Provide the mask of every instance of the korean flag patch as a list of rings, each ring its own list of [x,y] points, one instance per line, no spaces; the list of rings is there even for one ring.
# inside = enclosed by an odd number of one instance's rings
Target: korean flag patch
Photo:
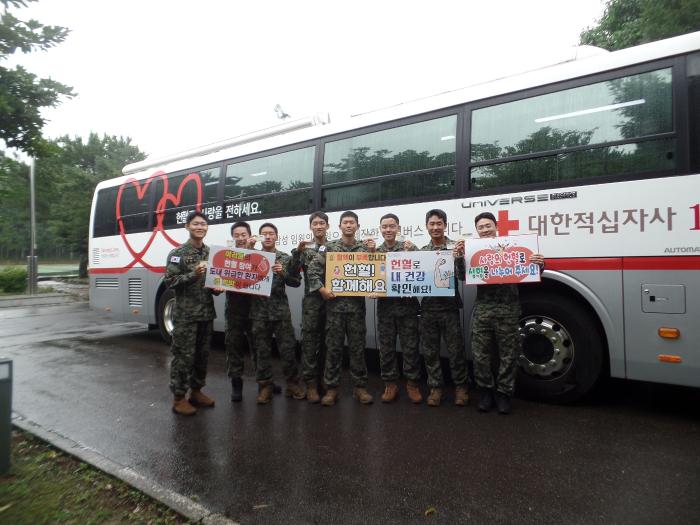
[[[180,263],[180,256],[171,256],[170,261],[172,263]]]

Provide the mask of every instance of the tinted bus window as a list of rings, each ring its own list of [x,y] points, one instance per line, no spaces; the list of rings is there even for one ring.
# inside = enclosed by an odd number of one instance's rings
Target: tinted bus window
[[[106,188],[98,191],[96,205],[93,220],[93,236],[97,237],[109,236],[117,234],[116,209],[117,188]]]
[[[471,163],[485,163],[470,170],[471,189],[484,189],[540,182],[549,182],[667,170],[675,168],[676,140],[666,138],[648,139],[661,134],[673,132],[672,89],[671,68],[625,77],[476,110],[472,112]],[[539,158],[499,163],[491,161],[541,153]],[[603,146],[607,143],[628,140],[628,144]],[[572,148],[576,150],[569,152],[561,151]]]
[[[228,165],[226,171],[225,196],[227,200],[312,187],[313,181],[313,168],[315,152],[315,146]]]
[[[476,110],[472,114],[471,161],[475,162],[583,145],[593,145],[622,140],[628,140],[673,131],[671,68],[625,77]]]
[[[168,175],[168,197],[161,197],[161,203],[155,203],[156,209],[161,204],[160,212],[166,214],[163,220],[165,228],[173,228],[185,224],[188,213],[196,208],[197,203],[202,203],[202,211],[206,208],[216,208],[220,179],[221,170],[218,166],[210,169],[194,170],[174,175]],[[162,190],[163,184],[161,180],[157,178],[156,187],[161,189],[156,195],[165,195]],[[210,223],[215,221],[215,213],[210,219]]]
[[[244,218],[261,218],[265,216],[307,211],[311,209],[314,161],[316,148],[313,146],[228,165],[226,171],[224,213],[226,220],[236,220]]]
[[[542,182],[569,181],[594,177],[666,171],[675,168],[676,139],[664,139],[653,141],[648,141],[545,156],[533,159],[490,164],[471,169],[471,189],[485,189]]]
[[[430,170],[423,173],[416,173],[403,177],[394,177],[378,181],[334,188],[324,189],[324,206],[331,208],[341,208],[369,202],[389,201],[414,196],[447,194],[454,191],[455,171],[454,167],[441,170]]]
[[[363,203],[449,193],[454,191],[456,149],[456,135],[457,115],[441,118],[330,142],[325,145],[323,172],[323,184],[351,183],[379,177],[384,179],[350,186],[333,187],[323,190],[324,205],[328,207],[342,207]]]
[[[323,179],[324,184],[361,180],[367,178],[455,165],[456,115],[447,117],[376,132],[327,143],[324,154]]]

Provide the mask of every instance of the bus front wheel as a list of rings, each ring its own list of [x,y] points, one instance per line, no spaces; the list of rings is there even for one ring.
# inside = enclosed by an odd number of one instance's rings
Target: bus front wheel
[[[522,316],[520,321],[521,351],[517,358],[518,366],[517,388],[520,394],[528,398],[561,403],[572,402],[582,397],[593,388],[600,376],[603,367],[604,343],[598,324],[593,314],[577,301],[569,297],[551,294],[527,295],[522,298]]]
[[[160,333],[162,338],[167,344],[171,344],[173,329],[173,310],[175,303],[175,296],[173,291],[167,288],[161,295],[158,302],[157,316]]]

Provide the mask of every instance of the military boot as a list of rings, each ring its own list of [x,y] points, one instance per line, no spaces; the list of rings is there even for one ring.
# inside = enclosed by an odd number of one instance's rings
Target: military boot
[[[258,395],[256,399],[257,404],[269,404],[273,396],[273,386],[271,382],[259,382],[259,391]]]
[[[477,409],[481,412],[489,412],[493,408],[494,404],[494,398],[492,389],[488,388],[482,388],[480,391],[480,397]]]
[[[421,393],[417,382],[412,381],[408,380],[406,387],[407,393],[409,398],[412,403],[418,404],[422,403],[423,398]]]
[[[390,403],[396,400],[398,396],[399,391],[398,390],[398,385],[393,382],[387,382],[385,385],[385,390],[381,397],[381,401],[385,403]]]
[[[357,387],[353,389],[353,398],[357,399],[361,404],[369,404],[373,403],[373,396],[364,388]]]
[[[211,398],[203,393],[202,393],[200,389],[193,389],[190,394],[189,399],[190,404],[201,407],[214,407],[215,403],[214,399]]]
[[[191,405],[187,399],[183,396],[175,396],[172,406],[172,411],[177,414],[187,416],[195,415],[197,411],[195,407]]]
[[[231,401],[238,402],[242,401],[242,388],[243,390],[242,378],[238,377],[235,377],[231,379],[232,390]]]
[[[306,394],[307,401],[310,403],[315,404],[320,402],[320,397],[314,381],[310,381],[306,383],[307,387]]]
[[[469,402],[469,396],[468,391],[466,385],[457,385],[455,389],[455,397],[454,404],[457,406],[466,406]]]
[[[336,402],[338,397],[337,388],[328,388],[325,394],[321,400],[321,404],[324,406],[333,406]]]
[[[506,415],[511,413],[511,400],[510,396],[500,392],[496,392],[496,404],[499,414]]]
[[[304,388],[299,385],[296,380],[288,380],[286,386],[285,397],[291,397],[296,400],[301,400],[305,399],[306,395]]]
[[[432,407],[436,407],[440,406],[442,397],[442,388],[431,388],[430,393],[427,400],[427,405]]]

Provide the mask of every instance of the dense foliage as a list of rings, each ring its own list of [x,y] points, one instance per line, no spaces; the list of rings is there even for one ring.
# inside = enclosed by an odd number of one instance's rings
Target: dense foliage
[[[36,160],[36,199],[38,255],[44,259],[80,259],[86,262],[90,208],[93,193],[97,182],[120,175],[123,165],[145,159],[144,154],[127,138],[104,135],[100,137],[93,132],[85,142],[81,137],[72,138],[65,136],[46,143],[45,154]],[[27,254],[29,247],[29,167],[0,153],[0,243],[0,260],[11,261],[22,261]]]
[[[46,145],[41,133],[44,122],[40,112],[42,108],[54,107],[59,104],[62,96],[70,97],[74,96],[72,88],[51,79],[39,78],[20,65],[10,68],[1,65],[7,58],[17,52],[26,53],[46,50],[62,42],[68,34],[68,29],[58,26],[46,26],[33,19],[24,21],[14,16],[8,9],[22,7],[35,0],[0,0],[3,10],[0,16],[0,145],[4,142],[7,147],[16,148],[32,155],[37,155],[44,152]]]
[[[0,270],[0,293],[21,293],[25,291],[27,287],[27,270],[23,268],[7,267]]]
[[[580,44],[597,46],[612,51],[700,30],[700,0],[608,0],[604,13],[597,25],[586,29],[580,34]]]

